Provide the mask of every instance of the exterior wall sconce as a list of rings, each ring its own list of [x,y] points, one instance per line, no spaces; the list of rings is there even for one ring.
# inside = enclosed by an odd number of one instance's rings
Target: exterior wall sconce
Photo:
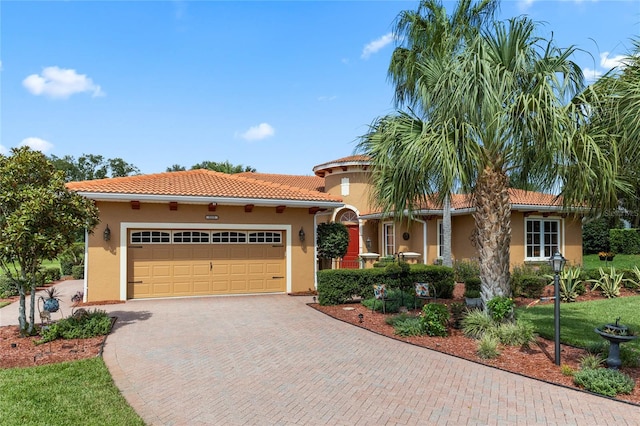
[[[304,242],[305,240],[305,233],[302,227],[301,226],[299,233],[298,233],[300,241],[300,242]]]
[[[107,223],[107,225],[103,233],[103,237],[104,241],[109,241],[111,237],[111,232]]]
[[[372,242],[370,238],[371,237],[367,237],[365,242],[365,246],[366,246],[368,252],[370,252],[372,247]]]

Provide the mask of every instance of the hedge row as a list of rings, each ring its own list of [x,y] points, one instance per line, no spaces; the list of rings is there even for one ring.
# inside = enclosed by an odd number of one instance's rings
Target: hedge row
[[[640,234],[637,229],[610,229],[609,232],[610,248],[614,253],[633,254],[640,254]]]
[[[365,298],[373,298],[373,285],[382,283],[387,284],[389,288],[399,288],[403,286],[410,286],[415,282],[430,282],[435,286],[438,298],[452,298],[454,286],[454,274],[452,268],[442,266],[417,264],[419,265],[412,265],[407,275],[398,277],[392,276],[383,268],[326,270],[318,271],[318,300],[321,305],[333,305],[345,303],[358,297]]]

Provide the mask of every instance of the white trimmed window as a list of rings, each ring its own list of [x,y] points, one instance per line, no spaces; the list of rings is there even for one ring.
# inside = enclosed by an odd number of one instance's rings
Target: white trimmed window
[[[350,183],[349,178],[342,178],[341,181],[341,195],[344,196],[348,196],[350,192]]]
[[[278,232],[261,231],[259,232],[253,232],[249,233],[249,243],[282,243],[282,233]]]
[[[209,243],[210,239],[210,235],[209,232],[195,231],[173,231],[173,243]]]
[[[395,238],[394,223],[384,223],[383,226],[384,250],[384,256],[389,256],[395,254]]]
[[[525,224],[526,240],[526,251],[525,255],[527,260],[536,260],[547,259],[553,255],[554,251],[560,249],[560,220],[556,219],[527,218]]]
[[[223,231],[221,232],[213,232],[211,242],[215,244],[226,243],[247,243],[247,237],[246,233],[242,232],[230,231]]]
[[[136,231],[131,233],[131,244],[148,243],[155,244],[171,243],[171,233],[166,231],[152,230],[146,231]]]

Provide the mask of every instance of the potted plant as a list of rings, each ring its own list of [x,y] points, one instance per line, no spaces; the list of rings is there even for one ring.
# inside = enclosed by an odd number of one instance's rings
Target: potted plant
[[[465,302],[468,307],[482,307],[481,290],[481,283],[480,278],[474,277],[465,280],[465,290],[464,292]]]
[[[598,253],[599,259],[602,261],[611,261],[614,259],[615,255],[615,253],[613,252],[603,251]]]

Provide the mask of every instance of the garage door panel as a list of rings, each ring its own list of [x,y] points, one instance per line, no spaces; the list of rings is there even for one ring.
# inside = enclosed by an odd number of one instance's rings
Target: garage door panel
[[[191,282],[189,281],[174,281],[173,284],[173,291],[174,295],[189,295],[193,294],[193,287]]]
[[[129,286],[127,290],[128,297],[140,298],[217,294],[235,294],[269,292],[286,292],[285,267],[286,269],[285,247],[281,245],[240,243],[228,244],[224,243],[212,244],[191,243],[169,244],[145,244],[129,248]]]

